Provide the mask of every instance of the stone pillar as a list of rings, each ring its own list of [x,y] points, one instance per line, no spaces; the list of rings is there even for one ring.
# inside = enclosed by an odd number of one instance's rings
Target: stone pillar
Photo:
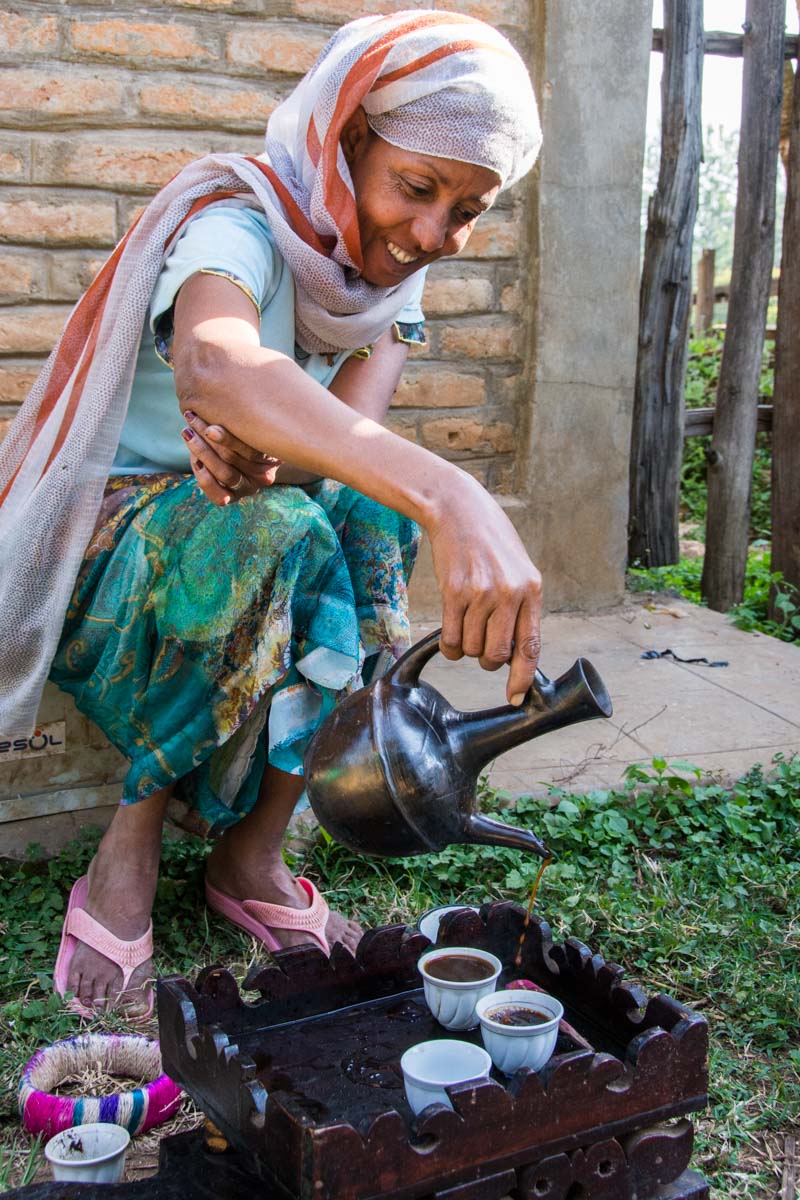
[[[533,37],[540,61],[533,64],[542,109],[544,142],[539,171],[538,201],[531,209],[532,316],[528,360],[528,393],[518,465],[516,521],[545,580],[546,606],[551,609],[587,609],[616,603],[623,596],[628,495],[628,455],[636,357],[640,245],[640,205],[651,31],[650,0],[539,0]]]

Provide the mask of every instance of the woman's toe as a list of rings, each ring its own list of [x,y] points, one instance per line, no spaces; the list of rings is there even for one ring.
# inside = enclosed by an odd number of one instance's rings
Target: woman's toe
[[[137,1017],[143,1015],[149,1011],[149,1002],[148,987],[152,979],[152,964],[147,963],[136,969],[129,982],[125,991],[115,992],[113,999],[109,1006],[131,1017]]]
[[[86,975],[81,975],[76,994],[78,1000],[85,1008],[93,1008],[94,986],[94,978]]]
[[[124,994],[123,998],[124,1002],[120,1006],[119,1010],[129,1017],[136,1018],[143,1016],[149,1011],[149,1003],[144,999],[142,991],[140,990],[132,994],[129,992]]]
[[[94,995],[90,1007],[102,1012],[107,1009],[110,997],[106,981],[95,979],[93,989]]]
[[[355,950],[363,935],[361,928],[356,923],[349,921],[344,929],[342,940],[349,950]]]

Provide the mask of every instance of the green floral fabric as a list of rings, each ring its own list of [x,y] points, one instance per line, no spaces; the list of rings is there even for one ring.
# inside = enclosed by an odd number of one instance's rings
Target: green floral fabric
[[[419,531],[411,521],[330,480],[307,488],[276,486],[221,509],[209,504],[192,476],[163,474],[113,477],[107,487],[103,511],[76,584],[51,676],[130,760],[122,803],[132,803],[173,782],[186,808],[189,825],[199,830],[221,830],[253,807],[266,758],[281,769],[300,774],[308,737],[341,697],[387,667],[409,644],[406,586],[414,561]]]

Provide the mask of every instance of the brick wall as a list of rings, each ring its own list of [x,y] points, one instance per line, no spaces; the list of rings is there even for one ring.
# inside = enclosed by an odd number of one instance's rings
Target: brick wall
[[[91,4],[67,0],[29,0],[5,5],[0,14],[0,374],[0,429],[8,423],[58,334],[70,308],[148,197],[184,164],[214,149],[259,153],[266,117],[311,63],[346,11],[348,19],[371,11],[414,7],[413,0],[374,4],[359,0],[344,5],[331,0],[116,0]],[[511,489],[515,456],[518,401],[528,332],[522,328],[529,271],[520,268],[528,184],[523,183],[481,220],[463,256],[431,270],[424,301],[429,323],[429,347],[413,351],[390,418],[393,429],[459,462],[496,491]],[[497,24],[525,52],[529,6],[518,0],[460,0],[454,7]]]

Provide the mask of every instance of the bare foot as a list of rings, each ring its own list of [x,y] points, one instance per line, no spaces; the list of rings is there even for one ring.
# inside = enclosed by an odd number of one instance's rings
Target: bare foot
[[[246,848],[236,844],[235,827],[221,837],[208,859],[206,875],[212,886],[239,900],[257,900],[302,909],[309,907],[308,895],[296,881],[285,864],[279,851],[252,853],[252,846]],[[363,932],[360,926],[340,913],[331,911],[325,929],[325,936],[331,948],[338,941],[354,954]],[[309,943],[308,933],[276,928],[271,931],[282,947],[286,947]]]
[[[149,924],[158,871],[158,853],[153,864],[147,863],[147,854],[120,853],[113,837],[103,840],[88,870],[88,896],[84,907],[86,912],[117,937],[126,941],[138,939],[146,933]],[[148,960],[134,970],[125,993],[120,992],[122,973],[120,968],[99,952],[79,941],[71,961],[67,987],[87,1009],[124,1011],[127,1016],[145,1015],[149,1006],[148,986],[154,978],[152,960]]]

